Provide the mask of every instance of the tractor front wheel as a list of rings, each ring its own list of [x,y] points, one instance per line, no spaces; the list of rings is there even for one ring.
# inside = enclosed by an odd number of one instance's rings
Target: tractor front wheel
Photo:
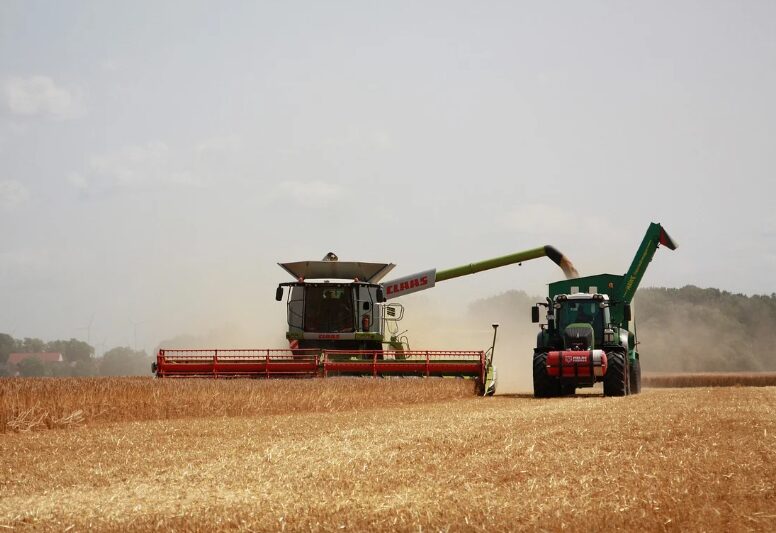
[[[628,394],[628,383],[629,379],[627,364],[627,357],[625,353],[621,352],[611,352],[608,356],[608,368],[604,377],[604,396],[624,396]]]
[[[533,371],[534,397],[539,398],[547,398],[557,396],[561,393],[559,381],[547,374],[547,353],[542,352],[534,353],[533,362]]]

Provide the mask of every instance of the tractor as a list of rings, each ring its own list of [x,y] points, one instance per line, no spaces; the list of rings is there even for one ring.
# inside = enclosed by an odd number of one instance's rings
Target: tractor
[[[648,266],[660,244],[674,251],[678,247],[660,224],[651,223],[628,271],[623,275],[601,274],[557,281],[549,285],[549,295],[545,301],[532,307],[532,322],[540,323],[540,306],[546,307],[546,323],[541,325],[533,355],[533,384],[535,397],[544,398],[574,394],[577,388],[593,387],[597,382],[603,382],[603,396],[623,396],[641,392],[641,366],[633,307],[633,298]]]

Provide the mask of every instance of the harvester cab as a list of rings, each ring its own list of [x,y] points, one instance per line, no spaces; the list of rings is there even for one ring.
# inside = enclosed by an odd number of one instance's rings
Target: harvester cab
[[[292,350],[314,349],[351,350],[381,350],[384,338],[385,297],[383,287],[378,283],[395,265],[386,263],[343,262],[327,259],[321,260],[279,264],[295,278],[295,282],[281,283],[276,292],[276,300],[282,301],[285,287],[289,288],[287,300],[287,315],[288,329],[286,337]],[[335,256],[331,252],[327,257]]]
[[[640,392],[641,366],[638,352],[635,322],[632,315],[632,303],[633,297],[656,250],[661,244],[674,251],[677,246],[661,226],[653,223],[649,228],[626,275],[601,274],[550,283],[547,301],[532,308],[532,322],[539,323],[539,306],[545,306],[547,322],[541,326],[533,356],[534,395],[539,398],[573,394],[577,388],[592,387],[597,382],[604,382],[604,396],[622,396]]]

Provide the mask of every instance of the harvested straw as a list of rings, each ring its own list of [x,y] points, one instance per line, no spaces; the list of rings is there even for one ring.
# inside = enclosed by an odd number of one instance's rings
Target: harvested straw
[[[41,378],[35,379],[11,378],[0,380],[0,433],[59,428],[95,422],[119,422],[202,417],[225,417],[310,412],[330,412],[441,401],[473,395],[474,381],[458,379],[397,379],[343,378],[304,380],[156,380],[152,378]]]
[[[642,385],[649,387],[661,387],[674,388],[697,387],[776,386],[776,372],[752,373],[645,373],[642,379]]]
[[[370,404],[369,409],[214,417],[87,425],[75,431],[35,432],[0,435],[0,526],[20,529],[71,530],[296,531],[590,531],[775,531],[776,525],[776,388],[740,388],[649,390],[638,396],[619,398],[592,396],[538,400],[529,397],[461,398],[438,402],[379,406],[379,398],[366,402],[358,399],[358,381],[356,405]],[[367,383],[390,396],[390,387],[410,392],[403,381]],[[421,388],[436,385],[420,381]]]

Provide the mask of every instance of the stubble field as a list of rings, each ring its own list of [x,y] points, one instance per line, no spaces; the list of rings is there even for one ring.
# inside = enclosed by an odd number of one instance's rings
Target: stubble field
[[[211,528],[249,530],[394,530],[417,531],[540,530],[773,531],[776,527],[776,387],[649,389],[635,397],[607,398],[591,395],[537,401],[526,395],[479,398],[472,396],[472,382],[457,380],[392,380],[346,379],[303,381],[164,381],[118,378],[101,380],[0,380],[0,528],[63,530],[207,530]]]

